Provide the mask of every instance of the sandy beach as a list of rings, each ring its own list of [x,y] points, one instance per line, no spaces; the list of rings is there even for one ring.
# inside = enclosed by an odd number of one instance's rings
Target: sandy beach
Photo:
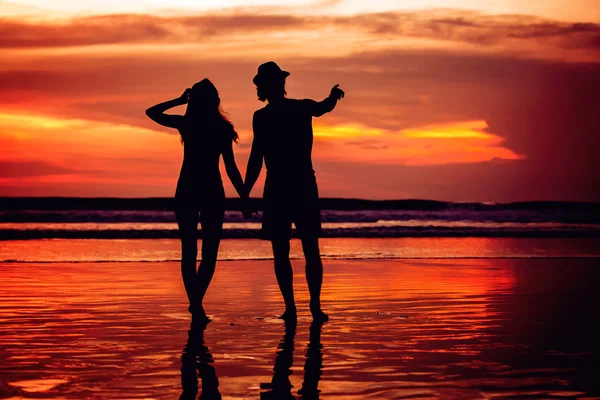
[[[307,308],[307,294],[302,261],[294,261],[296,294],[300,314],[297,326],[287,326],[275,317],[283,310],[270,260],[220,261],[206,300],[206,307],[213,320],[205,330],[188,336],[189,320],[177,262],[72,263],[2,263],[3,286],[0,310],[0,397],[12,399],[158,399],[193,398],[197,371],[199,391],[207,398],[241,399],[268,398],[317,398],[336,399],[459,398],[470,399],[509,398],[599,398],[600,355],[596,327],[600,260],[590,259],[330,260],[325,261],[324,307],[331,315],[331,322],[312,327]]]

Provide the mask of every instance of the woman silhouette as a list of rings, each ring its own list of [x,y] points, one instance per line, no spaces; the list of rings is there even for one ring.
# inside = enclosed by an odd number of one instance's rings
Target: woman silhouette
[[[219,168],[219,159],[222,153],[227,174],[241,198],[247,198],[247,193],[234,159],[233,142],[237,142],[238,136],[232,124],[222,113],[217,89],[210,80],[204,79],[189,88],[178,98],[155,105],[146,111],[147,116],[161,125],[178,129],[184,148],[184,157],[175,195],[175,213],[180,232],[182,251],[181,272],[190,305],[189,310],[192,315],[193,320],[201,323],[210,321],[205,312],[202,303],[215,270],[219,245],[222,234],[225,195]],[[199,212],[202,231],[202,251],[200,265],[196,273],[197,245],[197,229]],[[164,114],[167,109],[188,103],[185,116]]]

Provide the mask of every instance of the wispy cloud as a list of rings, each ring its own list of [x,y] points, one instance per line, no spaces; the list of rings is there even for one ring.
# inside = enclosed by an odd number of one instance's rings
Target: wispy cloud
[[[577,50],[587,52],[589,57],[600,58],[600,25],[591,23],[568,23],[520,15],[491,16],[472,12],[449,10],[432,10],[417,12],[393,12],[347,16],[322,16],[280,15],[253,13],[228,13],[162,17],[134,14],[105,15],[46,21],[21,21],[9,18],[0,19],[0,34],[3,38],[0,48],[32,48],[124,44],[200,44],[229,37],[243,39],[243,35],[254,38],[268,32],[271,37],[280,33],[302,32],[310,43],[310,37],[317,37],[321,40],[335,40],[344,46],[344,41],[339,37],[346,33],[351,41],[357,33],[363,35],[361,42],[377,41],[377,46],[402,47],[401,37],[446,43],[452,42],[484,47],[494,46],[494,51],[503,46],[509,49],[515,46],[525,48],[537,48],[536,53],[548,55],[559,50]]]

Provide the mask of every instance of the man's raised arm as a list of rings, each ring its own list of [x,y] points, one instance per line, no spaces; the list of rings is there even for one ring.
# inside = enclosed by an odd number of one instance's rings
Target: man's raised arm
[[[345,94],[343,90],[339,89],[339,85],[335,85],[331,90],[331,92],[329,96],[321,102],[311,101],[311,115],[318,117],[322,116],[326,113],[330,112],[336,107],[337,101],[344,97]]]

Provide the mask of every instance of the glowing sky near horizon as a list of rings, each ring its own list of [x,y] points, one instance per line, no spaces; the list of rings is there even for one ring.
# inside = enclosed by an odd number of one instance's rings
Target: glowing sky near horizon
[[[566,200],[600,200],[600,174],[596,171],[593,150],[599,145],[600,39],[600,6],[597,1],[435,0],[411,1],[305,0],[284,2],[261,0],[188,1],[184,0],[85,1],[23,1],[0,2],[0,28],[3,62],[0,66],[0,195],[136,196],[172,196],[181,160],[181,148],[176,133],[151,123],[143,113],[148,106],[178,96],[183,89],[206,76],[213,80],[241,138],[235,154],[243,172],[252,138],[251,115],[264,104],[257,101],[251,80],[259,63],[272,59],[293,73],[287,81],[290,97],[323,99],[337,82],[348,94],[333,113],[315,120],[314,162],[322,196],[381,198],[414,197],[461,201]],[[235,194],[227,182],[227,193]]]

